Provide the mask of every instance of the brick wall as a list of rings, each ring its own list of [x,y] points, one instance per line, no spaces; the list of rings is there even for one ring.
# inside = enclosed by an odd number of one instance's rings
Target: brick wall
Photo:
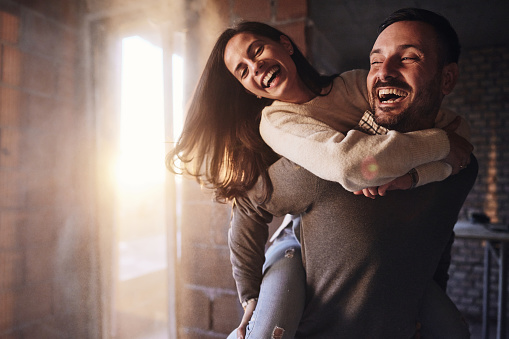
[[[239,303],[232,274],[227,243],[227,235],[230,219],[230,207],[212,202],[211,196],[202,192],[196,183],[186,180],[183,186],[181,234],[181,262],[178,275],[178,337],[185,339],[225,338],[239,324],[243,312]],[[195,65],[204,65],[210,50],[221,32],[232,23],[241,19],[261,21],[271,24],[288,34],[304,52],[306,51],[305,30],[307,10],[306,1],[302,0],[295,1],[281,0],[277,1],[265,0],[254,1],[248,0],[218,0],[214,1],[195,2],[190,10],[195,18],[189,28],[187,40],[189,45],[188,64]],[[189,67],[186,73],[190,79],[188,93],[192,91],[201,72],[201,67]]]
[[[0,1],[0,311],[0,338],[87,338],[89,320],[86,309],[89,302],[87,284],[90,275],[88,239],[89,220],[88,187],[90,187],[89,164],[85,161],[87,133],[84,129],[83,98],[81,83],[79,43],[80,38],[79,1]]]
[[[460,77],[454,92],[446,98],[445,105],[464,115],[472,126],[472,141],[479,164],[479,177],[465,204],[460,217],[466,220],[470,212],[484,212],[490,217],[492,222],[509,223],[509,111],[509,47],[493,47],[463,51],[460,62]],[[479,318],[482,308],[482,300],[483,244],[478,241],[457,239],[453,249],[453,260],[450,271],[451,277],[448,292],[460,309],[468,315]],[[497,266],[493,263],[492,280],[493,291],[496,291],[497,276],[496,271]],[[497,303],[495,293],[491,297],[491,314],[494,315]]]

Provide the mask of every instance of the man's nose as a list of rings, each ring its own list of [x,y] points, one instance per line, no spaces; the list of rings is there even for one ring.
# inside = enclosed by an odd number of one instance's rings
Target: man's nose
[[[389,78],[395,78],[397,77],[399,73],[397,60],[396,60],[392,58],[388,58],[383,61],[383,62],[380,68],[379,69],[379,77],[381,80],[385,80]]]

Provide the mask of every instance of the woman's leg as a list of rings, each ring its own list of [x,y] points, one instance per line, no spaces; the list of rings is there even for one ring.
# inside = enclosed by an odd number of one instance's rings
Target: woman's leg
[[[286,234],[279,237],[269,248],[266,253],[266,261],[264,267],[264,273],[259,297],[255,310],[247,329],[246,338],[257,339],[290,339],[294,337],[303,312],[305,301],[305,274],[302,262],[300,245],[293,234]],[[227,339],[236,338],[235,330]]]
[[[468,325],[464,320],[460,312],[449,297],[446,294],[433,280],[428,285],[425,291],[419,314],[422,327],[420,332],[423,339],[459,339],[470,338],[470,333]]]

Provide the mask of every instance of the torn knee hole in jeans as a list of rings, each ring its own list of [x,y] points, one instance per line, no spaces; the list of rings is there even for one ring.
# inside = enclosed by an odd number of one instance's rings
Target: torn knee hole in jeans
[[[284,329],[278,326],[276,326],[273,331],[271,339],[280,339],[282,338],[285,331]]]
[[[293,248],[289,249],[288,248],[285,252],[285,257],[288,258],[293,258],[295,251],[295,249]]]

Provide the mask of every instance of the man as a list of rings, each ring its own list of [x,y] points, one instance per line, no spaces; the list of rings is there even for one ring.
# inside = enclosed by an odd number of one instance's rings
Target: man
[[[448,243],[460,209],[477,176],[477,164],[474,157],[469,165],[460,163],[461,171],[443,181],[426,185],[410,190],[396,190],[387,193],[385,197],[371,200],[344,190],[340,185],[322,180],[285,159],[278,161],[269,170],[274,190],[269,200],[259,203],[258,186],[254,187],[247,199],[238,199],[234,214],[230,243],[233,254],[242,246],[252,246],[265,240],[256,236],[258,228],[270,221],[273,215],[302,214],[300,237],[302,256],[306,274],[306,307],[296,337],[301,338],[409,338],[414,335],[421,307],[428,304],[423,298],[432,281],[433,274]],[[433,127],[443,97],[452,90],[457,78],[457,57],[451,59],[445,42],[435,21],[441,24],[444,19],[433,13],[421,10],[403,10],[395,13],[384,23],[371,53],[371,68],[368,78],[368,89],[375,121],[389,128],[404,132]],[[236,224],[253,230],[251,239],[237,239],[235,233]],[[452,338],[445,328],[440,333],[446,338]],[[232,261],[234,267],[239,263],[234,254]],[[378,189],[371,188],[370,194],[379,194]]]

